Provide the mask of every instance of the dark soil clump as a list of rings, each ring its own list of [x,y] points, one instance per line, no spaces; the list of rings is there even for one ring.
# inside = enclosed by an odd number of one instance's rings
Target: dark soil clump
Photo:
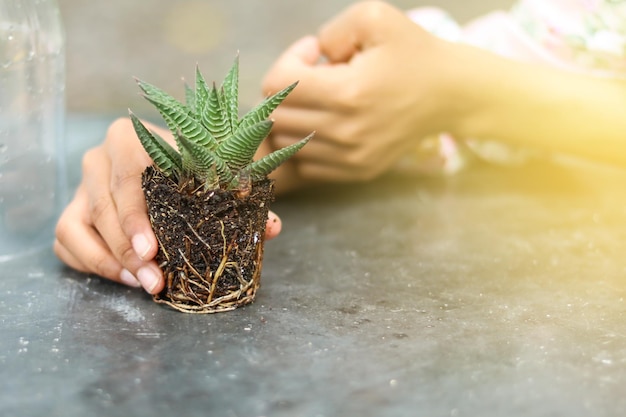
[[[159,251],[155,260],[163,270],[166,282],[165,289],[154,296],[154,300],[181,311],[195,313],[208,313],[231,310],[245,304],[251,303],[260,284],[265,230],[269,206],[273,199],[273,181],[267,180],[253,184],[249,195],[237,196],[237,191],[217,190],[204,191],[202,185],[196,189],[189,185],[181,186],[149,166],[143,173],[142,183],[150,220],[159,243]]]

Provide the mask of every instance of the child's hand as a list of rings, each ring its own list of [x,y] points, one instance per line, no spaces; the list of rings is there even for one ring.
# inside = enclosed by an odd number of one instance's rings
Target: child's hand
[[[387,170],[410,148],[426,135],[439,131],[441,127],[443,101],[449,98],[441,87],[453,63],[447,61],[446,50],[454,46],[427,33],[398,10],[382,2],[370,1],[355,4],[323,27],[317,37],[306,37],[293,44],[277,61],[264,80],[263,91],[268,94],[276,91],[288,84],[288,80],[300,80],[299,85],[273,115],[275,122],[271,143],[274,148],[280,148],[295,142],[307,132],[316,131],[314,139],[293,158],[302,179],[317,181],[343,181],[368,180]]]

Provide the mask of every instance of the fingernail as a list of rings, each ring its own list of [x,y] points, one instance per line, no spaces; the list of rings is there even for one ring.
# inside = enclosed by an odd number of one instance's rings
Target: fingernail
[[[141,284],[148,293],[152,294],[155,289],[160,283],[160,278],[149,266],[145,266],[140,268],[137,272],[137,278],[141,283]]]
[[[126,285],[137,288],[141,287],[141,284],[135,277],[131,272],[126,269],[123,269],[120,274],[120,281]]]
[[[149,241],[144,234],[138,234],[133,236],[131,241],[133,248],[139,257],[143,260],[152,247]]]

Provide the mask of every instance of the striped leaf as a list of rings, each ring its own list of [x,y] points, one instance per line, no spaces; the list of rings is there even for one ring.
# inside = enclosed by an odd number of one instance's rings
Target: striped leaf
[[[176,101],[172,102],[166,98],[158,96],[145,95],[145,98],[155,106],[164,119],[171,131],[174,133],[179,129],[186,138],[201,146],[206,147],[211,150],[216,149],[218,144],[208,131],[200,122],[196,121],[189,109],[184,106],[180,103]]]
[[[226,112],[232,133],[237,129],[239,117],[238,88],[239,82],[239,57],[237,56],[232,66],[224,80],[220,89],[220,100]]]
[[[227,111],[219,97],[215,84],[210,90],[204,108],[202,109],[201,116],[202,123],[216,140],[219,144],[225,138],[231,134],[231,128],[229,118]]]
[[[253,182],[262,180],[269,174],[290,158],[304,146],[313,137],[314,133],[312,133],[298,142],[281,149],[277,150],[254,162],[249,165],[250,175]]]
[[[219,157],[228,162],[228,164],[233,171],[237,171],[251,163],[252,160],[261,143],[267,136],[272,128],[273,122],[269,120],[265,120],[246,128],[240,129],[232,136],[229,137],[219,145],[216,152]]]
[[[198,67],[196,67],[195,89],[185,83],[185,104],[179,101],[162,90],[148,83],[136,80],[145,97],[158,110],[175,137],[179,153],[164,140],[146,128],[135,116],[131,114],[137,135],[158,168],[170,174],[175,173],[184,181],[189,177],[194,177],[209,187],[237,188],[247,181],[248,176],[253,182],[262,179],[292,156],[308,142],[312,135],[295,144],[276,151],[253,163],[253,158],[260,145],[270,132],[273,122],[267,119],[295,87],[297,82],[268,97],[239,120],[238,105],[239,61],[237,57],[220,87],[207,84]]]
[[[167,176],[179,174],[182,168],[181,156],[162,138],[159,135],[151,133],[145,126],[130,110],[129,114],[135,131],[142,145],[158,169]]]
[[[198,66],[196,66],[196,71],[195,78],[196,76],[195,97],[195,104],[196,102],[195,110],[198,115],[202,112],[206,105],[209,95],[209,88]]]
[[[182,162],[189,171],[197,178],[208,184],[216,183],[221,184],[225,183],[227,184],[231,182],[234,176],[225,161],[219,157],[216,153],[186,138],[179,130],[176,136],[178,145],[184,150],[184,156],[188,156],[188,160]]]
[[[141,90],[145,93],[144,96],[149,97],[153,99],[158,101],[164,105],[174,107],[178,107],[184,112],[192,114],[193,113],[192,109],[179,101],[175,98],[170,95],[163,90],[151,84],[141,80],[136,79],[136,81]]]
[[[192,112],[197,113],[198,111],[196,107],[196,103],[195,92],[187,83],[184,84],[185,94],[185,103],[189,108]]]
[[[245,128],[264,120],[274,111],[276,107],[282,103],[282,102],[296,86],[298,82],[295,82],[277,93],[267,98],[247,113],[239,123],[239,128]]]

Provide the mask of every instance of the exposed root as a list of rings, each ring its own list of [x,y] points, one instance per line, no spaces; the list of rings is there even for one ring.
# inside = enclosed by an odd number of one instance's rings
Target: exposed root
[[[224,227],[222,222],[221,231],[223,245],[221,249],[222,255],[217,268],[213,271],[207,270],[204,276],[190,261],[188,255],[191,250],[191,245],[186,245],[186,255],[182,249],[177,250],[183,262],[182,266],[172,273],[168,274],[167,298],[162,298],[159,294],[154,297],[155,301],[166,305],[178,311],[189,313],[212,313],[232,310],[239,306],[251,303],[254,299],[256,291],[259,285],[260,273],[260,261],[262,257],[262,245],[257,245],[254,265],[257,269],[250,279],[246,280],[241,271],[242,267],[240,263],[232,260],[233,251],[242,250],[236,244],[236,238],[228,245],[224,231]],[[230,284],[225,292],[222,288],[220,297],[216,297],[221,280],[228,270],[231,276],[235,276],[238,284],[235,288]],[[246,242],[244,250],[253,250],[250,239]]]
[[[149,169],[144,175],[144,191],[148,204],[149,216],[159,243],[159,251],[156,260],[163,269],[166,282],[164,290],[152,297],[156,302],[186,313],[211,313],[229,311],[246,304],[252,303],[259,287],[263,256],[264,236],[267,213],[272,197],[272,182],[255,184],[249,195],[236,197],[234,192],[215,190],[205,193],[199,189],[193,189],[193,193],[185,194],[188,184],[183,185],[183,194],[177,184],[171,187],[167,181]]]

